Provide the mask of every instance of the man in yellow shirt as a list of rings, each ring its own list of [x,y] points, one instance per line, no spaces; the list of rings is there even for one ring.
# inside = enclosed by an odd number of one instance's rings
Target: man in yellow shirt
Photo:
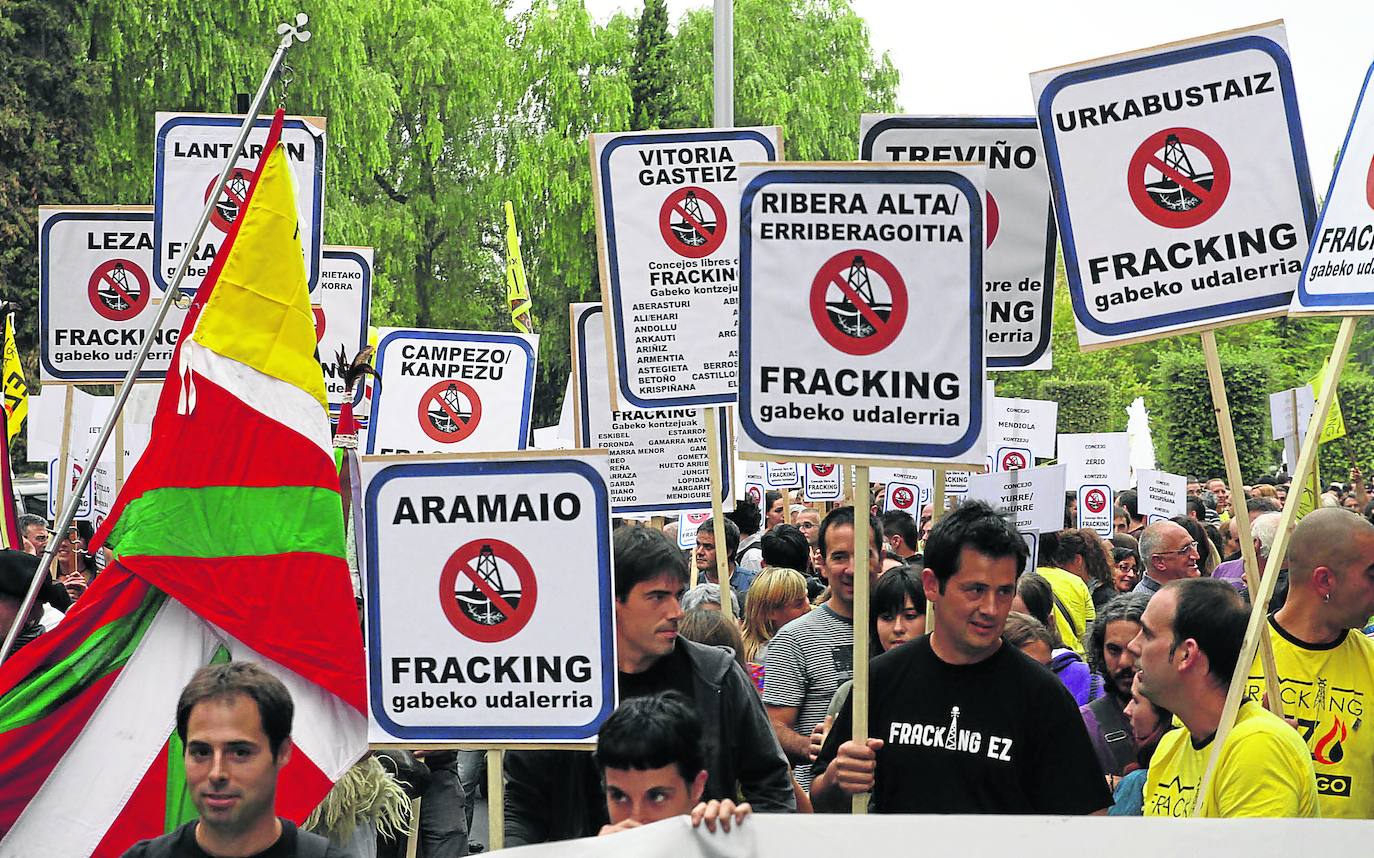
[[[1374,730],[1360,727],[1366,708],[1374,702],[1374,642],[1359,632],[1374,609],[1374,525],[1359,515],[1341,508],[1322,508],[1307,514],[1294,531],[1290,553],[1288,598],[1283,607],[1269,618],[1269,633],[1273,646],[1285,717],[1295,719],[1315,766],[1322,817],[1374,818]],[[1259,658],[1250,670],[1247,694],[1257,700],[1264,694],[1264,674]]]
[[[1225,702],[1230,678],[1236,667],[1249,614],[1239,595],[1229,584],[1212,578],[1181,579],[1165,585],[1150,601],[1141,619],[1141,631],[1128,647],[1137,660],[1141,693],[1154,703],[1174,712],[1185,728],[1166,733],[1153,756],[1144,789],[1144,815],[1182,817],[1318,817],[1316,776],[1305,744],[1289,725],[1251,700],[1244,703],[1220,751],[1216,771],[1200,804],[1197,797]]]

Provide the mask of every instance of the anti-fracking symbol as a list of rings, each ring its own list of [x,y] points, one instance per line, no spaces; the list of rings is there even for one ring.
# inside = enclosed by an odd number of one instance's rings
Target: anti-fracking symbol
[[[847,354],[860,356],[873,354],[889,346],[900,333],[907,318],[908,297],[906,284],[895,266],[880,254],[870,250],[852,249],[835,254],[821,266],[814,278],[810,294],[810,309],[813,322],[821,336],[828,344]]]
[[[1231,171],[1228,159],[1219,144],[1204,132],[1190,128],[1177,127],[1164,129],[1147,138],[1132,156],[1126,181],[1131,198],[1142,215],[1155,224],[1168,228],[1178,229],[1196,226],[1206,221],[1218,211],[1227,197],[1231,182]]]
[[[417,417],[421,428],[428,437],[440,443],[456,443],[465,439],[476,429],[482,414],[481,402],[475,390],[465,382],[458,380],[446,380],[433,385],[420,398]]]
[[[98,266],[88,280],[88,296],[92,306],[100,316],[113,321],[126,321],[138,315],[147,304],[150,293],[148,276],[138,264],[126,259],[110,259]]]
[[[445,616],[459,633],[480,643],[495,643],[509,639],[525,627],[533,613],[537,599],[537,582],[530,563],[518,549],[506,542],[495,539],[476,539],[455,550],[446,562],[439,577],[439,600]]]

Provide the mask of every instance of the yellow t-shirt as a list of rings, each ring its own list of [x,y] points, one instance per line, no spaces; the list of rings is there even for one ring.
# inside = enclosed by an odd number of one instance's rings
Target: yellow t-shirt
[[[1245,701],[1240,708],[1235,725],[1223,746],[1215,775],[1198,815],[1202,817],[1319,817],[1314,769],[1304,744],[1294,728],[1252,701]],[[1198,789],[1210,755],[1211,742],[1196,750],[1187,728],[1177,728],[1165,734],[1152,758],[1144,791],[1144,816],[1193,817]]]
[[[1333,644],[1315,646],[1301,642],[1280,629],[1271,616],[1269,630],[1277,667],[1285,717],[1295,718],[1315,766],[1322,817],[1374,819],[1374,724],[1362,724],[1365,707],[1374,704],[1374,642],[1357,631],[1349,631]],[[1264,692],[1264,672],[1258,655],[1249,675],[1246,692],[1251,699],[1260,700]]]
[[[1082,655],[1085,651],[1082,641],[1088,622],[1095,620],[1095,609],[1090,593],[1085,582],[1075,574],[1057,567],[1038,567],[1035,571],[1049,582],[1054,593],[1069,611],[1068,619],[1056,604],[1052,612],[1063,645]]]

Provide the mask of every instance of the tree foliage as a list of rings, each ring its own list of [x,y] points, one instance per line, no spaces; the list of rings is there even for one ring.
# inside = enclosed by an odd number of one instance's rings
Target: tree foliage
[[[1172,473],[1203,477],[1224,476],[1226,472],[1203,354],[1200,347],[1192,350],[1176,349],[1162,354],[1154,370],[1147,402],[1151,409],[1154,443],[1161,468]],[[1270,439],[1268,395],[1273,375],[1269,356],[1256,350],[1220,349],[1221,364],[1242,475],[1247,481],[1274,470],[1275,451]]]
[[[644,7],[637,25],[633,62],[630,72],[630,82],[632,101],[632,130],[649,130],[667,127],[673,105],[668,76],[668,52],[670,41],[666,0],[645,0]]]

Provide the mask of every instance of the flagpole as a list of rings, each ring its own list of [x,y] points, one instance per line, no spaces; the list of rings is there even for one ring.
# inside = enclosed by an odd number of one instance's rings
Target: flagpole
[[[179,293],[179,287],[188,270],[193,254],[188,252],[184,255],[155,317],[146,329],[142,344],[122,383],[117,387],[114,404],[90,453],[78,483],[64,506],[61,518],[54,529],[56,534],[64,534],[74,519],[77,507],[93,476],[91,463],[99,461],[116,423],[154,344],[154,335],[162,326]],[[297,13],[293,22],[278,25],[279,43],[242,124],[230,155],[214,187],[220,190],[209,196],[187,247],[197,247],[205,230],[217,200],[236,164],[286,52],[294,43],[307,41],[311,36],[310,31],[302,29],[309,20],[305,13]],[[39,563],[39,573],[33,579],[17,616],[25,617],[35,602],[47,568],[55,556],[60,537],[50,540]],[[23,623],[16,621],[9,630],[0,649],[0,663],[7,659]]]

